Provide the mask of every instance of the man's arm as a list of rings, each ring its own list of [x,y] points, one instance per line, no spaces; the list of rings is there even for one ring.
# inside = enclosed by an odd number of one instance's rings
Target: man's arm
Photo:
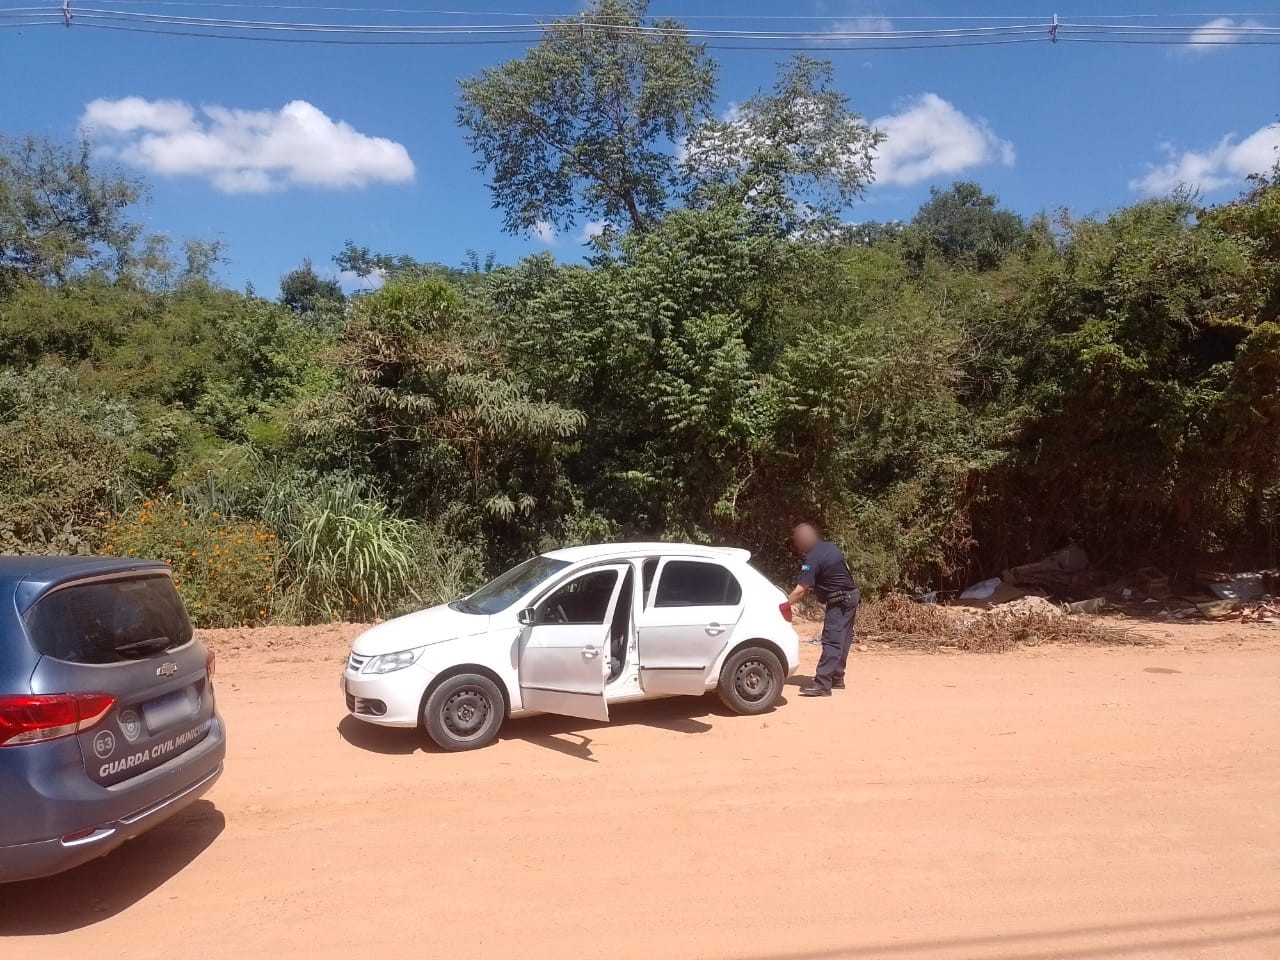
[[[787,604],[794,604],[804,597],[816,583],[817,573],[808,555],[806,555],[801,566],[796,585],[787,598]]]

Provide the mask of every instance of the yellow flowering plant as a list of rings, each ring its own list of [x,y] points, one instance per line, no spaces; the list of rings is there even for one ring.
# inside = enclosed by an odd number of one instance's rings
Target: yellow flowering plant
[[[233,519],[215,512],[199,513],[167,494],[151,498],[107,521],[101,553],[163,560],[169,563],[178,589],[195,624],[206,628],[268,623],[278,605],[276,596],[283,552],[275,533],[262,523]]]

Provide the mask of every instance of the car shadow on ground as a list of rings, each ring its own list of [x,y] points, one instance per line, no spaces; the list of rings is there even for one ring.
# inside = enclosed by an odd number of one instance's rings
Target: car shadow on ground
[[[493,749],[508,741],[522,741],[589,762],[595,762],[591,732],[610,726],[641,725],[683,734],[705,734],[714,728],[710,720],[736,716],[712,697],[678,697],[616,705],[610,708],[611,720],[607,722],[547,714],[512,720],[505,724]],[[338,732],[349,744],[362,750],[389,755],[404,755],[419,752],[442,752],[419,731],[378,727],[346,714],[338,724]],[[779,701],[778,707],[786,706],[785,698]]]
[[[611,721],[601,722],[554,715],[542,715],[511,722],[500,734],[500,740],[519,740],[589,762],[598,762],[592,749],[593,739],[587,733],[606,727],[625,725],[641,725],[682,734],[702,734],[712,731],[713,725],[704,719],[728,715],[710,698],[677,697],[666,699],[616,705],[610,708]]]
[[[337,725],[337,732],[350,745],[365,751],[387,755],[406,755],[418,752],[429,752],[433,746],[420,730],[404,728],[383,727],[359,720],[350,714],[345,714]]]
[[[169,820],[100,859],[63,874],[39,880],[0,885],[0,937],[13,936],[50,935],[86,928],[115,916],[156,891],[195,860],[223,832],[226,818],[208,800],[200,800]]]

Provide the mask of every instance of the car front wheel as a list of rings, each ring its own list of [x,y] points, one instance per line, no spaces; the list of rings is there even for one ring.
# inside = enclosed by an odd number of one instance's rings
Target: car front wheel
[[[777,655],[764,647],[746,647],[731,654],[723,666],[717,690],[720,699],[730,710],[743,715],[757,715],[771,710],[780,698],[786,673]]]
[[[506,699],[500,687],[487,677],[479,674],[462,674],[445,680],[428,697],[423,708],[423,724],[428,734],[437,745],[448,751],[462,751],[476,749],[489,745],[496,739],[506,715]]]

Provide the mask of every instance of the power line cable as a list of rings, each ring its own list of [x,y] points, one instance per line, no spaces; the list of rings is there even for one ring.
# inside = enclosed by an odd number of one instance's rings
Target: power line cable
[[[1061,31],[1099,33],[1173,34],[1195,36],[1243,37],[1280,35],[1280,27],[1249,26],[1241,27],[1201,27],[1189,31],[1185,28],[1059,22],[1053,23],[1017,23],[984,27],[881,31],[875,30],[769,31],[690,29],[624,24],[601,24],[585,19],[580,25],[583,30],[607,26],[611,32],[638,34],[679,35],[699,39],[801,40],[832,43],[850,40],[891,40],[968,37],[996,34],[1038,34],[1056,27]],[[373,24],[246,20],[165,15],[83,8],[76,11],[78,19],[92,21],[113,20],[229,30],[292,31],[296,32],[325,31],[352,33],[541,33],[548,27],[538,22],[507,25],[477,24]]]
[[[97,4],[141,7],[170,6],[197,8],[228,8],[270,10],[302,10],[332,12],[396,13],[451,16],[572,19],[583,15],[582,11],[564,11],[556,13],[478,10],[438,9],[414,7],[383,8],[364,6],[330,6],[307,4],[264,4],[218,0],[95,0]],[[782,21],[849,21],[881,18],[826,14],[799,15],[791,14],[674,14],[669,16],[685,21],[697,20]],[[1096,20],[1182,19],[1253,18],[1275,16],[1275,10],[1265,13],[1166,13],[1090,14]],[[1007,21],[1011,17],[996,15],[895,15],[882,18],[886,21],[926,21],[930,22]],[[665,19],[668,15],[652,14],[648,20]],[[0,10],[5,5],[0,1]]]
[[[1072,22],[1059,17],[1031,22],[991,17],[909,17],[914,23],[982,23],[978,26],[875,30],[838,29],[847,22],[837,18],[795,17],[787,19],[829,21],[834,27],[823,30],[754,30],[603,22],[580,14],[561,19],[557,26],[572,25],[582,28],[584,38],[592,28],[634,36],[683,36],[719,50],[897,50],[1002,45],[1039,42],[1116,43],[1162,45],[1258,46],[1280,44],[1280,28],[1252,20],[1236,24],[1213,23],[1196,26],[1150,23],[1115,22],[1121,15],[1097,15],[1088,21]],[[0,6],[0,27],[12,28],[72,23],[83,28],[212,39],[357,45],[435,45],[528,44],[532,35],[542,35],[551,24],[527,20],[509,23],[368,23],[241,19],[160,13],[95,6],[72,10],[62,7]],[[201,3],[196,0],[93,0],[99,4],[242,8],[251,5],[235,3]],[[297,9],[371,13],[375,8],[327,8],[269,3],[258,9]],[[456,16],[514,15],[483,12],[407,10],[401,12]],[[1151,21],[1160,15],[1132,15]],[[752,17],[731,18],[750,22]]]
[[[337,30],[349,32],[412,32],[435,33],[472,32],[487,33],[543,33],[550,25],[536,22],[497,25],[487,24],[374,24],[225,19],[113,11],[88,7],[75,10],[78,19],[115,20],[241,30],[246,29],[312,31]],[[816,31],[765,31],[670,28],[654,26],[605,23],[583,19],[580,23],[566,22],[560,25],[586,30],[607,29],[615,33],[689,36],[694,39],[835,39],[916,39],[933,37],[976,36],[1009,32],[1042,32],[1048,24],[1023,22],[998,26],[925,30],[873,31],[842,30]]]

